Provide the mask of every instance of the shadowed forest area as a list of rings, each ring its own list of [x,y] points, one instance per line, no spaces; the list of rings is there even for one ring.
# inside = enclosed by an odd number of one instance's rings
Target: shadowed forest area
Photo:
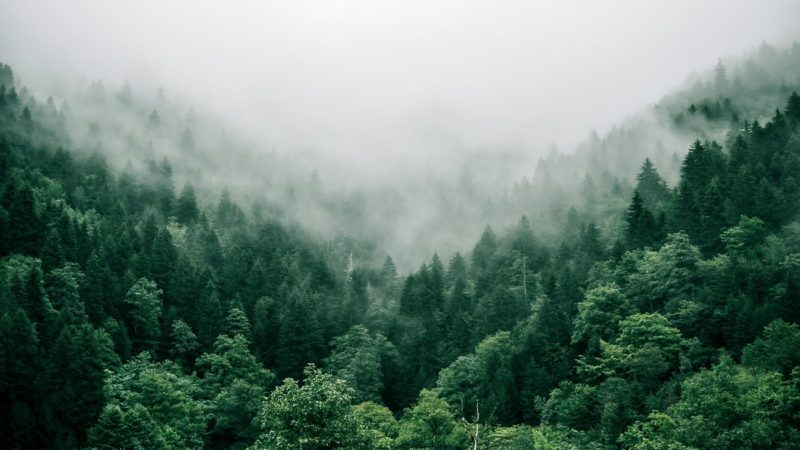
[[[259,151],[221,120],[157,91],[151,96],[128,84],[112,89],[97,81],[51,93],[33,91],[5,64],[0,69],[0,446],[9,449],[51,448],[478,449],[800,449],[800,44],[782,48],[764,45],[744,58],[723,62],[602,136],[593,134],[572,153],[550,152],[517,178],[497,176],[516,172],[524,155],[470,153],[443,174],[410,174],[383,187],[340,185],[340,176],[299,158]]]

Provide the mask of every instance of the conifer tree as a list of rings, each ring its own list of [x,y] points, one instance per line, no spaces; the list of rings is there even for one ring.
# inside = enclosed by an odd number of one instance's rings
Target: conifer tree
[[[638,191],[635,191],[632,201],[628,209],[626,217],[627,226],[626,231],[626,240],[630,248],[637,248],[652,244],[656,233],[656,224],[652,214],[647,210]]]
[[[191,225],[198,219],[199,213],[195,196],[195,192],[192,184],[187,182],[180,194],[176,202],[175,215],[178,221],[184,224]]]

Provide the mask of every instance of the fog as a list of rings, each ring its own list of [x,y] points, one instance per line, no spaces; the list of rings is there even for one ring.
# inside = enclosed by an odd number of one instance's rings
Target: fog
[[[206,2],[184,1],[4,1],[0,18],[0,55],[29,80],[55,74],[121,82],[161,84],[258,135],[280,151],[311,147],[372,169],[411,158],[439,163],[433,156],[456,148],[491,149],[516,148],[541,155],[551,143],[567,151],[596,128],[601,134],[620,119],[653,102],[684,79],[691,69],[708,66],[710,61],[755,47],[762,41],[781,42],[796,38],[800,4],[793,1],[681,1],[663,2],[619,1],[488,2],[476,1],[300,1]]]
[[[665,120],[671,113],[650,114],[663,96],[696,80],[707,80],[716,60],[735,61],[730,75],[744,74],[743,59],[763,42],[785,46],[799,38],[800,3],[793,1],[597,1],[509,2],[455,1],[293,1],[231,2],[77,0],[72,2],[0,0],[0,61],[11,64],[22,82],[44,98],[51,93],[75,106],[72,134],[85,148],[102,147],[118,169],[136,157],[140,166],[167,156],[174,164],[177,188],[191,179],[210,205],[225,186],[246,205],[265,200],[285,217],[329,240],[346,234],[379,246],[371,255],[355,255],[380,261],[385,253],[392,254],[401,269],[410,270],[437,250],[445,259],[455,251],[469,251],[486,223],[501,229],[528,213],[540,234],[556,242],[570,206],[580,203],[579,186],[601,185],[607,192],[621,178],[623,190],[611,203],[624,211],[628,185],[645,156],[650,156],[669,179],[675,180],[681,156],[695,136],[674,132]],[[129,82],[135,103],[100,102],[90,99],[95,80],[103,80],[109,99]],[[618,229],[619,214],[589,216],[603,231]],[[180,135],[190,127],[197,145],[192,154],[181,150]],[[164,120],[160,132],[147,127],[147,117],[156,108]],[[774,111],[771,96],[762,111]],[[565,160],[559,153],[586,155]],[[767,50],[758,63],[770,63]],[[167,99],[155,94],[163,86]],[[191,104],[198,114],[185,114]],[[674,101],[675,112],[686,106]]]

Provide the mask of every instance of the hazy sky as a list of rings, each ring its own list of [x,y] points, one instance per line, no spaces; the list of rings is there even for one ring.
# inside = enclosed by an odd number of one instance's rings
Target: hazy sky
[[[450,147],[523,148],[538,153],[554,142],[566,151],[594,128],[602,132],[615,122],[653,102],[685,79],[692,70],[709,67],[721,56],[739,55],[764,41],[783,43],[799,38],[800,1],[449,1],[423,0],[303,1],[91,0],[0,0],[0,59],[10,63],[29,79],[52,73],[106,79],[109,86],[149,79],[193,99],[198,105],[232,117],[245,128],[257,130],[281,150],[308,145],[370,161],[401,153],[422,156]]]

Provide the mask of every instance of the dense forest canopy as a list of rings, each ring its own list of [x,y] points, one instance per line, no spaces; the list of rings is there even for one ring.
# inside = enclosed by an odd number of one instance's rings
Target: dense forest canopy
[[[667,449],[800,448],[800,55],[800,44],[782,50],[764,45],[747,59],[724,64],[603,137],[593,136],[570,155],[554,153],[540,161],[533,177],[489,190],[469,175],[421,184],[439,194],[430,204],[401,206],[388,217],[398,222],[384,231],[375,217],[406,199],[395,190],[331,189],[323,171],[310,175],[275,154],[256,156],[214,121],[168,100],[164,92],[140,97],[128,83],[115,93],[95,81],[79,94],[58,100],[31,92],[6,64],[0,67],[0,443],[8,448],[488,449]],[[404,237],[428,230],[435,237],[478,229],[468,247],[459,238],[432,248],[407,270],[419,247],[398,255],[403,239],[394,234],[407,208],[435,210]],[[212,155],[218,148],[228,152],[223,166]],[[257,181],[259,169],[275,175]],[[241,185],[228,175],[241,171]]]

